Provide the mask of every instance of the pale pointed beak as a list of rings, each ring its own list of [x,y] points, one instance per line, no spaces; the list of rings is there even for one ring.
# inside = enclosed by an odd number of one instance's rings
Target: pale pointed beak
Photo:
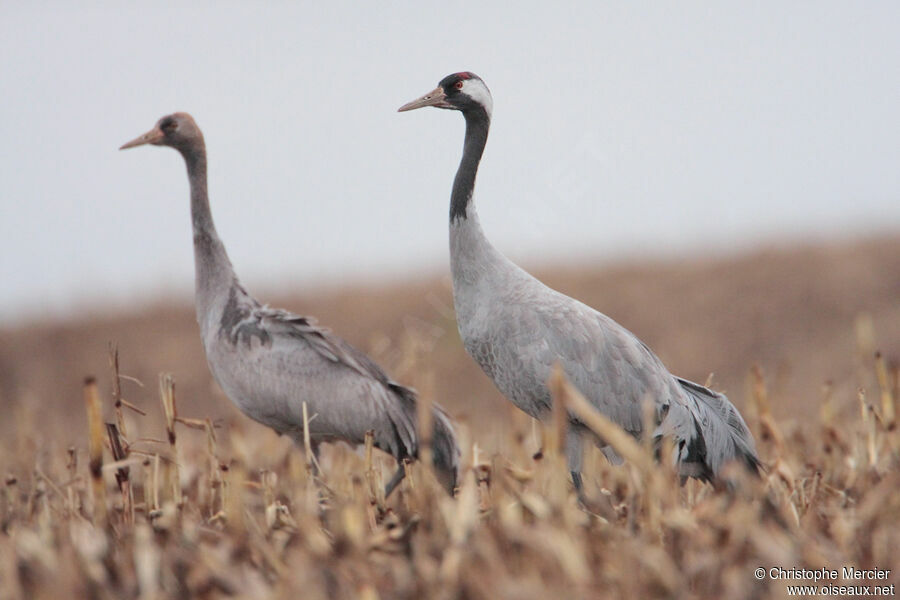
[[[433,106],[445,108],[451,108],[450,104],[446,102],[446,96],[442,87],[438,87],[419,98],[404,105],[399,108],[397,112],[403,112],[429,106]]]
[[[155,144],[159,142],[163,139],[164,135],[161,129],[154,127],[155,128],[134,139],[124,144],[120,148],[120,150],[131,148],[147,144]]]

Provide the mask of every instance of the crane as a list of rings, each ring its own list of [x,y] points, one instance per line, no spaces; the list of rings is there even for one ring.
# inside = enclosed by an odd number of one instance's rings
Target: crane
[[[309,435],[315,453],[320,443],[340,440],[355,446],[364,443],[367,430],[374,430],[374,446],[394,456],[399,467],[387,485],[384,495],[388,496],[404,477],[403,458],[416,459],[421,445],[417,428],[417,396],[413,390],[394,381],[368,356],[308,317],[262,305],[241,285],[216,230],[211,213],[207,189],[207,159],[203,134],[189,113],[178,112],[161,118],[150,131],[123,145],[120,150],[148,144],[175,148],[186,162],[189,183],[195,266],[195,309],[203,345],[212,375],[231,401],[248,417],[288,436],[299,445],[303,446],[303,402],[307,403]],[[435,404],[432,409],[432,455],[437,477],[451,493],[456,483],[460,453],[452,423],[446,412]]]
[[[487,141],[493,106],[492,95],[483,80],[472,72],[459,72],[443,78],[435,89],[398,109],[403,112],[430,106],[462,112],[466,126],[462,157],[452,186],[449,220],[450,257],[454,303],[460,335],[466,350],[498,388],[514,405],[533,417],[543,419],[550,414],[552,401],[547,383],[555,364],[559,364],[570,381],[601,413],[638,439],[648,432],[644,432],[643,401],[651,402],[655,439],[671,438],[679,475],[707,481],[717,480],[725,464],[735,460],[757,473],[760,466],[752,436],[738,411],[723,394],[670,374],[654,353],[637,337],[609,317],[572,298],[551,289],[506,258],[490,242],[481,227],[473,199],[476,174]],[[622,462],[614,450],[570,413],[566,438],[566,459],[577,493],[583,497],[582,467],[584,442],[588,439],[600,447],[612,463]]]

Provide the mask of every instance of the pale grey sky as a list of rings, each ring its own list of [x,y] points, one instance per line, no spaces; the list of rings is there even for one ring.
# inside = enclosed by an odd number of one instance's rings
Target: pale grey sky
[[[0,321],[150,299],[174,292],[188,299],[194,283],[187,185],[182,159],[170,149],[144,148],[120,153],[117,148],[175,109],[191,112],[205,132],[209,155],[212,208],[220,232],[243,281],[260,294],[358,278],[402,277],[447,270],[447,204],[464,132],[460,115],[433,109],[398,115],[395,108],[434,87],[448,72],[476,71],[494,92],[494,121],[475,196],[485,229],[502,251],[529,264],[542,260],[601,261],[628,255],[733,251],[767,241],[900,232],[900,76],[900,1],[863,2],[493,3],[287,3],[54,3],[6,1],[0,9]]]

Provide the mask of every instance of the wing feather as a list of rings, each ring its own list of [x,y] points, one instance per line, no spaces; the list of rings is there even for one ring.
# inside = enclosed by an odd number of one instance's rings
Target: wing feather
[[[418,455],[415,392],[394,381],[367,355],[317,323],[314,318],[261,305],[236,282],[221,316],[219,333],[207,348],[208,356],[217,355],[219,359],[210,362],[219,383],[245,413],[279,431],[287,433],[301,431],[301,406],[304,401],[316,412],[316,422],[311,429],[320,429],[322,434],[360,443],[367,429],[375,429],[377,446],[399,458]]]
[[[643,425],[641,404],[645,400],[653,402],[659,415],[673,399],[675,386],[668,372],[656,356],[630,332],[604,315],[570,298],[556,294],[542,299],[542,303],[515,307],[521,314],[512,322],[517,323],[511,337],[510,352],[518,355],[513,362],[517,364],[516,380],[522,381],[526,372],[536,375],[521,394],[539,398],[537,409],[543,411],[550,410],[550,397],[545,385],[554,364],[559,362],[570,380],[594,406],[633,435],[640,435]],[[500,331],[498,337],[507,336],[508,332]]]

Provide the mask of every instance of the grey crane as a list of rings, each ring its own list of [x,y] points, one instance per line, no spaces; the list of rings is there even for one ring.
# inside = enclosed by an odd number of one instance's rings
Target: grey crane
[[[650,401],[655,414],[654,440],[671,436],[680,475],[715,481],[725,463],[737,460],[756,473],[760,465],[750,431],[737,410],[724,395],[670,374],[653,352],[633,334],[608,317],[578,301],[553,290],[510,261],[492,246],[482,230],[472,198],[476,174],[487,140],[492,111],[492,96],[481,78],[467,71],[446,76],[433,91],[399,108],[400,112],[431,106],[462,111],[466,125],[463,153],[452,187],[449,220],[450,255],[454,301],[459,331],[466,350],[508,400],[536,419],[548,416],[552,401],[547,385],[553,366],[559,362],[570,381],[602,413],[638,439],[644,432],[642,401]],[[582,495],[583,442],[588,439],[600,446],[611,462],[618,463],[620,458],[571,414],[566,439],[566,457],[577,492]]]
[[[203,134],[189,114],[175,113],[161,118],[150,131],[123,145],[121,150],[147,144],[173,147],[184,157],[189,181],[195,264],[195,302],[197,319],[210,370],[225,393],[245,415],[293,439],[297,444],[303,445],[303,402],[307,402],[310,439],[315,451],[321,442],[340,440],[356,445],[364,443],[366,430],[374,430],[374,445],[396,458],[399,467],[384,491],[388,495],[404,477],[403,459],[418,457],[420,440],[417,431],[417,398],[414,391],[391,380],[371,358],[318,324],[312,318],[261,305],[239,282],[212,220],[207,191],[207,160]],[[432,455],[436,474],[451,493],[456,481],[460,453],[450,418],[439,406],[433,405]]]

